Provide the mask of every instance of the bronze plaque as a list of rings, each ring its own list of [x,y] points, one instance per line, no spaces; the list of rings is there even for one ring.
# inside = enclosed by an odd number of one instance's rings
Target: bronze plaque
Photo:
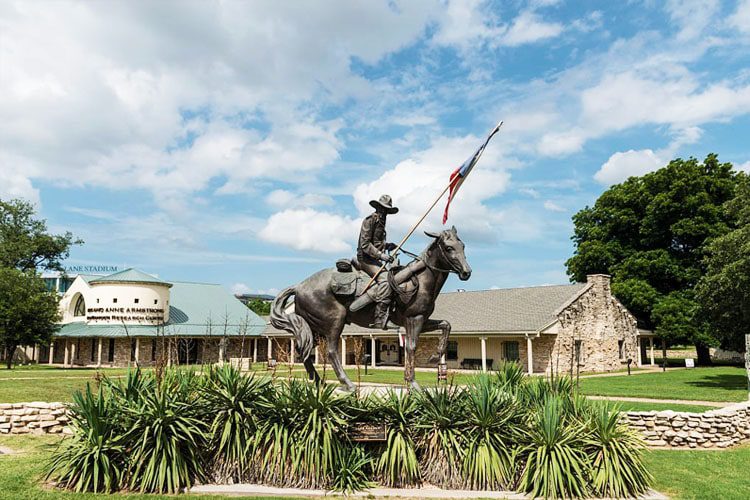
[[[359,442],[369,442],[386,441],[386,437],[387,431],[385,423],[376,423],[362,422],[352,424],[349,430],[349,436],[352,441]]]

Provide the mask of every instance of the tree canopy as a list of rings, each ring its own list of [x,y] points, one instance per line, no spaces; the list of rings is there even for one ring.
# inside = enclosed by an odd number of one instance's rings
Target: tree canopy
[[[36,218],[34,206],[28,202],[18,199],[7,201],[0,200],[0,267],[18,269],[22,271],[53,270],[63,271],[61,262],[68,257],[71,245],[83,243],[75,238],[70,232],[60,235],[49,234],[45,220]]]
[[[701,303],[707,319],[710,323],[723,348],[739,351],[745,350],[745,335],[750,333],[750,269],[750,176],[740,173],[736,197],[726,204],[727,213],[736,220],[736,229],[714,240],[709,246],[706,260],[707,270],[697,286],[697,296]]]
[[[575,253],[566,263],[568,274],[573,280],[584,281],[587,274],[602,273],[611,275],[613,291],[620,301],[636,316],[643,327],[654,329],[659,335],[673,342],[692,342],[698,350],[699,363],[710,362],[707,346],[714,342],[708,325],[697,311],[695,288],[706,270],[706,256],[711,242],[727,234],[733,226],[733,217],[723,206],[734,197],[737,175],[730,163],[720,163],[716,155],[710,154],[702,163],[695,159],[675,159],[663,168],[640,177],[633,177],[606,190],[591,207],[586,207],[573,216]]]
[[[270,315],[271,303],[267,301],[260,299],[252,299],[247,302],[247,307],[260,316],[266,316]]]
[[[49,234],[45,220],[36,218],[34,206],[23,200],[0,201],[0,343],[8,352],[7,367],[10,368],[16,347],[48,342],[55,331],[59,320],[57,295],[47,290],[43,281],[37,273],[41,270],[63,270],[62,263],[68,256],[71,245],[82,243],[68,232],[62,235]]]

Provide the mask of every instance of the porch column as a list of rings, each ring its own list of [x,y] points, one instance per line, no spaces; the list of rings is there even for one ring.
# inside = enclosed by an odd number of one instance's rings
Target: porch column
[[[51,365],[53,364],[54,352],[55,342],[53,339],[50,343],[49,352],[49,363],[47,364]]]
[[[377,356],[376,347],[376,339],[373,337],[371,337],[371,366],[372,368],[376,368],[376,354]]]
[[[653,337],[649,337],[650,358],[650,365],[653,366],[655,365],[654,352],[654,344]]]
[[[486,342],[487,337],[480,337],[481,345],[481,349],[482,371],[486,373],[487,367],[487,363]]]
[[[294,364],[296,360],[295,351],[295,342],[294,338],[290,338],[290,349],[289,362],[290,364]]]
[[[100,336],[98,339],[98,348],[97,363],[97,367],[101,367],[102,361],[102,339]]]
[[[270,337],[271,336],[267,337],[267,359],[270,360],[273,358],[272,353],[273,355],[272,349],[273,351],[272,341]]]
[[[39,362],[38,356],[39,354],[39,349],[38,344],[35,343],[33,347],[32,354],[32,361]]]
[[[258,339],[256,338],[254,339],[253,352],[253,363],[257,363],[258,353]]]
[[[341,362],[342,366],[346,367],[346,340],[344,336],[345,335],[341,335],[341,345],[342,343],[341,352]]]
[[[642,357],[643,344],[643,340],[639,337],[637,337],[637,365],[638,367],[642,366],[643,362]]]
[[[64,354],[63,367],[66,368],[68,367],[69,355],[69,343],[67,339],[64,340],[65,343],[64,346]]]
[[[527,369],[527,373],[532,376],[533,372],[533,345],[531,336],[526,335],[527,351],[527,362],[528,364]]]
[[[138,366],[139,362],[140,341],[140,338],[136,337],[135,352],[134,361],[135,359],[136,366]]]
[[[70,357],[70,366],[76,365],[75,364],[76,356],[77,342],[72,342],[71,344]]]
[[[220,338],[219,343],[218,362],[220,363],[224,362],[225,356],[225,338]]]

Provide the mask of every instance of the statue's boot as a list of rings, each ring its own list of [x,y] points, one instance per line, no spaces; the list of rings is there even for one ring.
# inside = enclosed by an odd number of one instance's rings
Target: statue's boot
[[[386,302],[378,302],[376,306],[374,322],[368,326],[371,328],[386,330],[388,326],[388,317],[390,306],[390,301]]]

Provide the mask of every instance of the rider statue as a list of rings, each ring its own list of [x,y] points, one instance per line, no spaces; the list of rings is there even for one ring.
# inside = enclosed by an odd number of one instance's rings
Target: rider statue
[[[399,209],[392,204],[392,198],[388,195],[383,195],[377,200],[371,200],[370,204],[376,211],[365,218],[362,223],[358,242],[357,257],[360,268],[372,278],[379,271],[383,263],[389,264],[394,262],[394,257],[388,253],[398,247],[393,243],[386,242],[386,225],[387,215],[397,213]],[[356,311],[375,301],[376,303],[374,322],[369,327],[387,330],[388,318],[391,301],[391,291],[390,286],[387,282],[387,272],[381,272],[376,279],[377,286],[374,286],[351,304],[350,310]],[[412,276],[421,262],[419,260],[414,266],[410,265],[398,272],[394,278],[396,284],[403,283]]]

